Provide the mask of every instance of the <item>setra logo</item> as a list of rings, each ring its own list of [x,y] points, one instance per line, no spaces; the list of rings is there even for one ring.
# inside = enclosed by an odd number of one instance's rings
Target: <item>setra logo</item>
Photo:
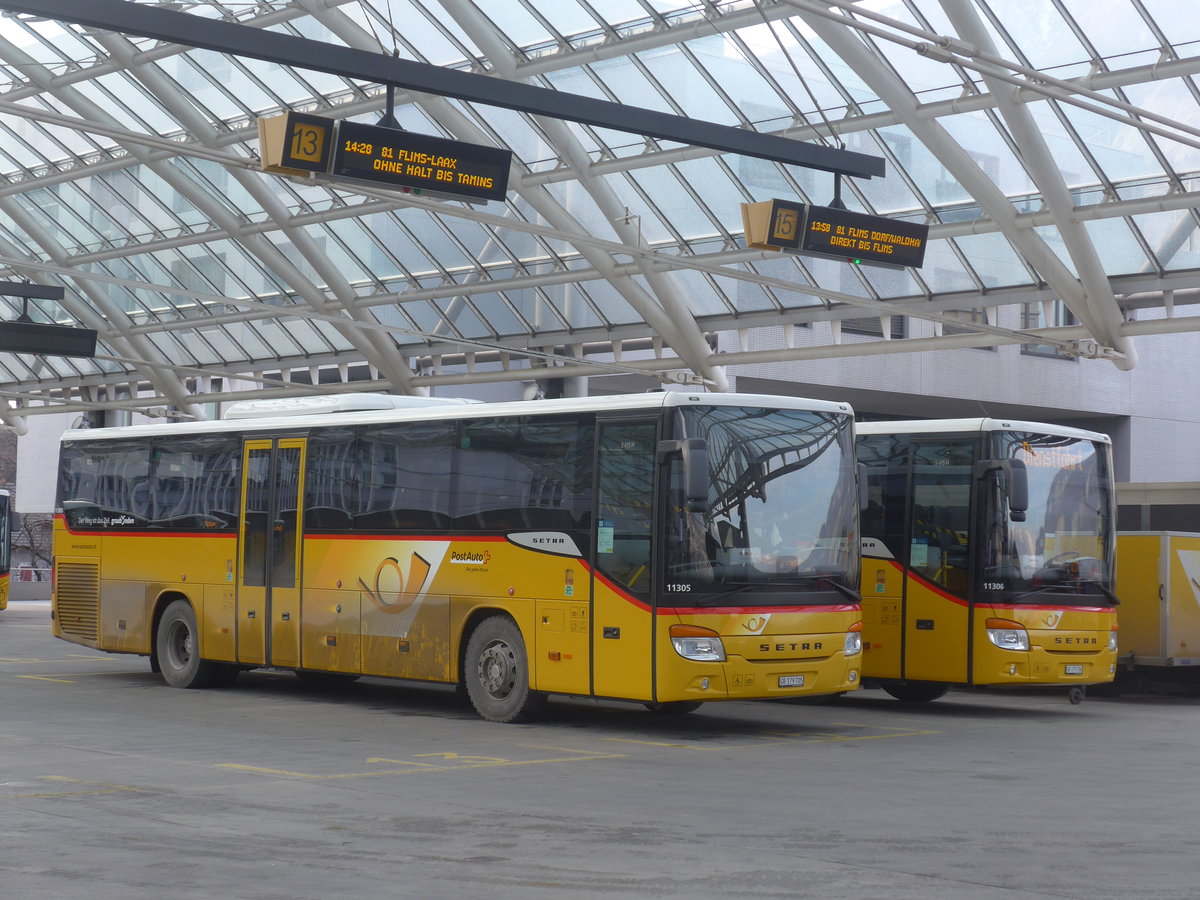
[[[765,629],[771,617],[770,614],[759,615],[751,616],[743,623],[743,627],[748,634],[758,635]]]
[[[358,582],[373,604],[383,612],[389,614],[401,613],[410,607],[417,598],[431,570],[431,564],[414,550],[410,556],[407,574],[403,571],[398,560],[394,557],[388,557],[381,561],[374,575],[373,585],[369,585],[360,577]]]

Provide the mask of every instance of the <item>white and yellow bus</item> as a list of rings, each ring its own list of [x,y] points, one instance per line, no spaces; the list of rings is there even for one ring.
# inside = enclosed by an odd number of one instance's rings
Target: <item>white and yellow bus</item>
[[[653,710],[684,712],[710,700],[785,698],[844,692],[857,686],[860,654],[858,502],[852,410],[845,404],[764,396],[660,392],[620,397],[486,404],[363,394],[235,403],[221,421],[67,431],[63,436],[55,536],[54,634],[105,651],[145,654],[169,684],[186,688],[228,683],[243,669],[290,668],[313,681],[372,675],[461,684],[483,718],[504,722],[526,717],[550,694],[640,701]]]
[[[1109,437],[1094,432],[1037,423],[982,418],[858,423],[858,460],[866,469],[868,501],[863,513],[863,677],[904,701],[930,701],[956,685],[1065,685],[1073,702],[1083,699],[1083,686],[1113,681],[1117,650],[1117,601],[1114,595],[1115,498]]]
[[[11,527],[11,495],[8,490],[0,489],[0,610],[7,609],[10,590],[11,547],[12,542]]]

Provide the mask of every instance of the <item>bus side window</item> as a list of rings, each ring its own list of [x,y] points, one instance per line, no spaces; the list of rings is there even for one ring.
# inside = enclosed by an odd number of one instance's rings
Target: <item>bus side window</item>
[[[862,511],[861,526],[863,536],[881,541],[897,559],[902,559],[905,541],[908,475],[907,471],[909,446],[907,441],[892,435],[871,435],[858,438],[857,459],[867,467],[868,494],[868,508]]]
[[[360,477],[355,465],[357,449],[354,430],[345,428],[331,428],[313,432],[309,439],[307,453],[307,470],[304,485],[304,524],[306,530],[337,531],[349,529],[358,501]]]
[[[598,442],[598,517],[596,533],[597,567],[606,575],[635,595],[648,597],[651,590],[650,574],[653,513],[656,426],[652,423],[615,423],[601,426]]]

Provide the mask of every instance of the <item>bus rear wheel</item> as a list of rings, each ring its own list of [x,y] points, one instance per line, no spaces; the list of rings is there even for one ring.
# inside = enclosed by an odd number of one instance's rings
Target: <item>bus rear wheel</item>
[[[199,638],[195,614],[190,604],[185,600],[180,599],[172,602],[163,613],[158,625],[155,645],[158,667],[165,681],[173,687],[186,688],[202,688],[211,686],[218,678],[219,664],[203,661],[199,654]]]
[[[528,657],[522,636],[514,621],[506,616],[492,616],[482,621],[473,632],[467,644],[464,661],[464,680],[467,693],[478,714],[486,720],[501,723],[515,722],[528,719],[542,708],[546,699],[545,695],[530,690]]]
[[[949,686],[944,684],[920,682],[886,682],[881,685],[885,691],[894,698],[903,702],[930,702],[938,699],[948,692]]]

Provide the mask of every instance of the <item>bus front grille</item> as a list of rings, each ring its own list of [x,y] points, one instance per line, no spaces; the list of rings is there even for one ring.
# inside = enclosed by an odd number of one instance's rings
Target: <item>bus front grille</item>
[[[72,562],[60,561],[56,567],[56,619],[64,634],[92,641],[99,640],[99,565],[95,562]]]

